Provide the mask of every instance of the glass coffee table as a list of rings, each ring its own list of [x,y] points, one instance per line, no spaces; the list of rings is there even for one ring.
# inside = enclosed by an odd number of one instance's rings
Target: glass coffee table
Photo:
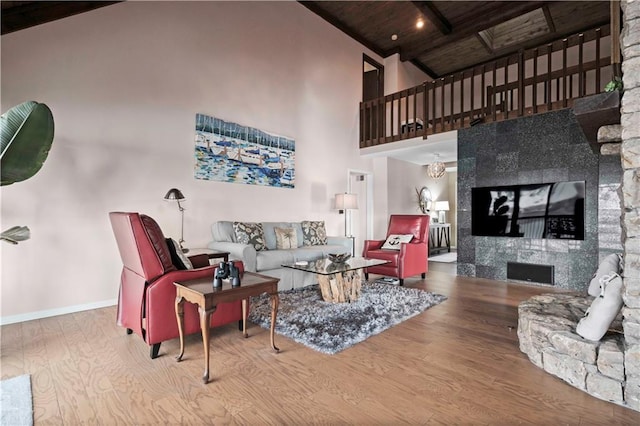
[[[283,268],[284,267],[317,274],[317,276],[323,299],[328,302],[341,303],[356,301],[360,297],[361,284],[363,280],[363,269],[369,267],[388,263],[388,261],[357,257],[348,259],[346,262],[333,262],[327,258],[320,259],[313,261],[304,261],[282,264]]]

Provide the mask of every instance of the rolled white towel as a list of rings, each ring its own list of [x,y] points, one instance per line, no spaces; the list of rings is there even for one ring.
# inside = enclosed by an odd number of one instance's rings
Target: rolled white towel
[[[622,255],[613,253],[607,256],[602,261],[590,282],[588,290],[588,295],[595,297],[601,294],[601,282],[603,278],[608,276],[613,273],[620,274],[622,270]]]
[[[594,300],[582,319],[577,324],[576,331],[580,336],[588,340],[594,341],[598,341],[602,338],[617,315],[623,306],[622,291],[622,278],[617,273],[613,273],[606,277],[603,276],[601,293]]]

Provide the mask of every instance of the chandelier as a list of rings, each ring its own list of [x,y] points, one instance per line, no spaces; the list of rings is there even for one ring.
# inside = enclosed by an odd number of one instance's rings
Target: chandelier
[[[430,178],[437,179],[441,178],[445,173],[445,164],[439,160],[439,154],[435,154],[435,161],[427,166],[427,174]]]

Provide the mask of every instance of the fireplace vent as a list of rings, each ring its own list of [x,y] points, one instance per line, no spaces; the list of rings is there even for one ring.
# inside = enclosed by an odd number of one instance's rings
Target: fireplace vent
[[[522,263],[516,262],[507,262],[507,279],[547,284],[554,285],[554,265],[546,265]]]

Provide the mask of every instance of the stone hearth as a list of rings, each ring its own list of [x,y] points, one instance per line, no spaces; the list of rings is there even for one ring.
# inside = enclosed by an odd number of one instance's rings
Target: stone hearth
[[[519,334],[521,350],[527,354],[533,363],[573,385],[597,397],[624,405],[640,412],[640,0],[622,0],[623,24],[621,39],[624,92],[621,105],[621,133],[620,158],[623,174],[619,192],[621,209],[621,240],[624,260],[622,297],[624,304],[621,314],[624,334],[609,333],[599,342],[590,342],[575,334],[575,326],[593,299],[587,296],[569,295],[542,295],[523,302],[519,308]],[[611,327],[619,330],[620,315]],[[617,149],[607,151],[608,155],[617,154]]]
[[[622,405],[626,405],[624,398],[625,372],[624,365],[624,338],[622,334],[622,316],[618,315],[611,327],[610,331],[598,343],[584,339],[575,332],[576,325],[592,303],[593,297],[565,294],[544,294],[527,300],[519,305],[518,335],[521,349],[535,365],[593,396]]]

